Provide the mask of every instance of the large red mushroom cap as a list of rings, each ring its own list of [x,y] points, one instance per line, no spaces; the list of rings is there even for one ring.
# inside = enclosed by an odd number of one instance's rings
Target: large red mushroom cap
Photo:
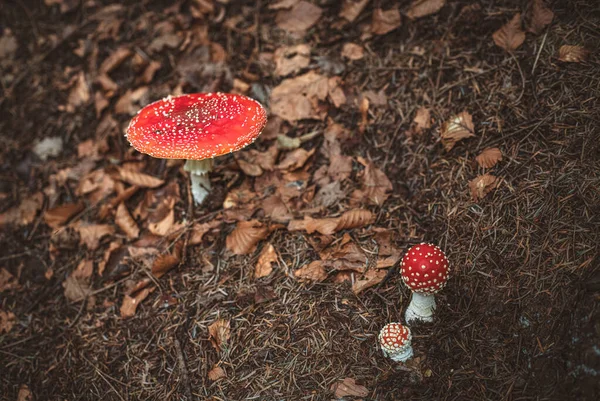
[[[399,323],[389,323],[382,328],[379,334],[379,340],[382,350],[390,354],[399,353],[407,349],[411,344],[411,330]]]
[[[432,244],[425,243],[421,243],[410,248],[403,258],[401,264],[401,272],[402,278],[406,285],[414,292],[429,294],[434,294],[444,287],[449,276],[449,263],[443,251],[438,247]]]
[[[196,160],[211,158],[239,150],[253,142],[260,134],[266,124],[267,118],[266,112],[260,103],[246,96],[223,93],[198,93],[166,98],[144,107],[132,120],[127,130],[127,138],[136,150],[157,158]]]

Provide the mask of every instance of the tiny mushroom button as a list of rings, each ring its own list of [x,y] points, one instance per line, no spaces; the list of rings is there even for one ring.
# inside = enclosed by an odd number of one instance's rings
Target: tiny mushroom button
[[[433,313],[436,306],[434,295],[445,286],[449,276],[449,263],[443,251],[438,247],[432,244],[425,243],[421,243],[410,248],[403,258],[401,264],[401,275],[404,282],[412,292],[412,298],[405,315],[406,322],[410,324],[413,320],[420,320],[425,322],[429,322],[433,321]]]
[[[267,121],[266,111],[260,103],[246,96],[224,93],[198,93],[166,98],[155,102],[143,108],[130,122],[126,136],[133,147],[140,152],[158,158],[187,160],[184,169],[191,173],[192,193],[196,203],[201,203],[210,191],[210,181],[207,174],[212,170],[214,157],[237,151],[250,144],[260,135]]]
[[[382,328],[379,334],[379,340],[383,355],[395,361],[404,362],[413,356],[413,350],[411,344],[412,335],[411,334],[410,329],[398,323],[389,323]]]

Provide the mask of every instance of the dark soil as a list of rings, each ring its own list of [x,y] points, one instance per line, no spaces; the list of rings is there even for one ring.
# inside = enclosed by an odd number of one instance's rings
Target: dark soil
[[[190,8],[194,1],[156,2],[147,0],[115,2],[124,5],[107,19],[100,14],[109,1],[59,1],[73,8],[62,13],[59,5],[46,6],[44,1],[10,0],[0,2],[0,35],[10,30],[20,44],[10,60],[0,61],[3,72],[0,103],[0,212],[4,212],[50,186],[51,175],[78,163],[77,145],[88,139],[106,138],[109,149],[95,165],[110,168],[127,160],[146,160],[145,172],[180,184],[181,199],[175,206],[177,218],[205,222],[222,212],[222,201],[229,190],[256,182],[236,169],[233,155],[218,160],[213,179],[215,199],[190,215],[185,174],[175,167],[132,153],[122,135],[131,116],[114,112],[117,99],[141,85],[131,57],[109,74],[118,87],[108,106],[97,115],[94,104],[99,64],[122,45],[163,65],[150,82],[142,105],[171,93],[180,83],[184,92],[231,90],[236,77],[252,84],[248,94],[267,104],[270,90],[282,81],[257,55],[287,44],[308,43],[312,48],[310,68],[329,76],[340,75],[347,94],[384,90],[386,103],[369,109],[369,123],[363,135],[357,132],[362,116],[352,97],[341,108],[329,107],[328,116],[354,133],[342,147],[359,172],[358,156],[373,162],[394,183],[392,194],[382,206],[367,206],[377,217],[373,226],[392,230],[396,247],[404,250],[421,240],[435,243],[445,250],[453,266],[452,278],[437,298],[436,322],[412,327],[416,360],[404,366],[384,358],[377,346],[377,331],[390,321],[401,321],[411,295],[394,270],[382,283],[355,296],[348,283],[301,283],[294,278],[293,271],[318,257],[309,233],[279,229],[268,236],[280,256],[280,264],[269,277],[254,280],[253,273],[259,251],[236,257],[225,249],[225,239],[235,226],[230,220],[198,245],[185,247],[185,262],[161,278],[132,318],[122,318],[119,311],[127,279],[151,276],[143,266],[134,266],[126,278],[93,275],[94,301],[69,302],[62,284],[83,258],[100,261],[110,241],[128,242],[121,232],[103,240],[95,252],[57,238],[41,217],[50,205],[47,193],[43,210],[26,226],[3,226],[0,235],[0,266],[18,278],[18,287],[0,292],[0,309],[16,316],[13,328],[0,336],[0,400],[16,400],[21,385],[27,385],[35,400],[188,400],[333,400],[332,384],[348,376],[367,388],[371,400],[596,400],[600,395],[600,70],[600,8],[596,0],[548,2],[555,19],[539,36],[528,34],[525,43],[511,54],[494,45],[491,35],[515,14],[526,9],[526,1],[476,1],[479,6],[465,12],[470,1],[450,0],[439,13],[413,21],[404,18],[400,29],[371,39],[361,39],[360,24],[369,24],[375,4],[390,9],[395,1],[372,1],[353,24],[338,28],[340,2],[322,0],[323,16],[303,39],[294,39],[278,28],[267,1],[214,1],[215,10],[201,19],[192,19]],[[208,26],[208,40],[221,45],[228,56],[223,70],[209,69],[210,56],[199,56],[194,77],[186,76],[177,65],[190,51],[166,47],[150,52],[149,46],[155,27],[170,21],[183,39],[200,26]],[[484,171],[474,159],[486,147],[500,147],[504,160],[488,171],[501,179],[499,187],[477,202],[471,198],[468,182]],[[477,134],[445,152],[438,135],[441,123],[464,109],[473,115]],[[91,86],[91,100],[71,111],[62,109],[69,101],[69,80],[83,70]],[[220,317],[231,321],[231,339],[220,353],[209,342],[208,326]],[[32,151],[35,141],[57,135],[65,142],[60,156],[42,161]],[[434,127],[411,139],[407,136],[415,111],[423,105],[431,110]],[[565,63],[557,59],[562,44],[579,44],[592,51],[586,63]],[[327,121],[304,120],[295,124],[284,123],[279,132],[294,137],[325,128]],[[365,58],[350,62],[339,57],[343,44],[351,41],[365,46]],[[78,201],[72,182],[56,187],[55,205]],[[350,232],[362,249],[373,250],[373,231],[367,228]],[[226,371],[227,377],[214,382],[206,376],[216,363]],[[319,216],[336,215],[351,208],[346,199]],[[117,122],[113,129],[97,128],[108,114]],[[323,146],[321,135],[302,145],[307,149]],[[143,190],[128,201],[131,211],[143,197]],[[273,140],[263,139],[252,146],[265,151]],[[311,175],[324,161],[316,158],[307,170]],[[82,218],[91,220],[93,209],[88,202]],[[239,18],[236,30],[225,27],[230,18]],[[81,45],[88,48],[83,58],[73,53]],[[59,243],[60,252],[51,253],[50,245]],[[350,179],[345,189],[360,187]],[[401,1],[400,11],[411,1]],[[254,215],[267,223],[268,216]]]

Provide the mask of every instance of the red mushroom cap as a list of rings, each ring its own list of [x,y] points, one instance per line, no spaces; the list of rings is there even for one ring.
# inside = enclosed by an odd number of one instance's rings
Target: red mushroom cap
[[[410,248],[403,258],[401,264],[401,272],[402,278],[405,283],[413,292],[417,292],[429,294],[434,294],[444,287],[449,276],[449,263],[443,251],[438,247],[432,244],[425,243],[421,243]]]
[[[259,102],[245,96],[223,93],[199,93],[166,98],[155,102],[143,108],[132,120],[127,130],[127,138],[134,148],[143,153],[159,158],[198,160],[214,157],[239,150],[253,142],[259,135],[266,124],[267,118],[266,111]]]
[[[392,352],[392,353],[402,351],[411,344],[411,334],[410,329],[398,323],[389,323],[382,328],[379,334],[379,341],[383,350],[389,353]]]

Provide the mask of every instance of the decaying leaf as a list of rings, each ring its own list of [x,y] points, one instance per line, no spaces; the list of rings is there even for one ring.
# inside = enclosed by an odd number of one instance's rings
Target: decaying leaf
[[[484,174],[486,175],[481,175],[470,181],[469,185],[471,192],[472,197],[475,202],[481,199],[498,186],[498,178],[494,176],[489,174]]]
[[[157,221],[152,221],[148,223],[148,230],[153,234],[159,236],[166,236],[174,232],[180,228],[179,224],[175,225],[175,214],[174,209],[171,208],[166,214],[163,218]]]
[[[90,89],[86,79],[83,70],[78,75],[74,85],[70,92],[68,97],[67,104],[64,109],[70,113],[74,112],[76,109],[88,103],[91,97],[90,93]]]
[[[86,245],[89,250],[94,250],[98,248],[101,239],[105,236],[114,234],[114,230],[113,226],[106,224],[77,224],[73,227],[79,232],[80,238],[80,243]]]
[[[180,260],[179,256],[172,254],[164,254],[158,256],[154,261],[151,270],[152,274],[157,278],[160,278],[170,270],[175,267],[179,264]]]
[[[319,7],[307,1],[302,0],[298,2],[288,10],[280,10],[276,16],[275,22],[279,28],[289,32],[301,32],[307,30],[317,23],[322,14],[322,9]]]
[[[164,180],[126,168],[119,168],[119,178],[123,181],[136,186],[144,188],[155,188],[164,184]]]
[[[16,319],[15,315],[11,312],[10,311],[6,312],[0,309],[0,334],[10,332],[15,323]]]
[[[530,12],[528,16],[527,21],[528,32],[536,34],[540,34],[546,26],[552,22],[554,14],[546,5],[543,0],[532,0],[530,4],[531,5]]]
[[[120,203],[117,209],[115,216],[115,222],[120,229],[126,234],[128,238],[133,239],[139,237],[139,229],[135,221],[130,214],[126,207],[124,203]]]
[[[312,149],[308,151],[302,148],[298,148],[286,154],[284,158],[277,167],[284,170],[295,170],[303,167],[307,160],[315,153],[316,149]]]
[[[260,206],[264,211],[266,216],[270,218],[273,222],[274,221],[282,223],[286,223],[290,221],[293,217],[286,205],[278,195],[273,195],[268,197],[262,202]]]
[[[350,60],[359,60],[363,58],[364,56],[364,48],[361,46],[357,44],[353,43],[345,43],[342,49],[341,56]]]
[[[466,111],[463,111],[443,123],[441,129],[441,134],[442,142],[446,150],[447,151],[451,150],[458,141],[474,136],[474,126],[471,114]]]
[[[512,52],[522,45],[525,39],[525,33],[522,29],[521,24],[521,14],[517,13],[513,18],[493,34],[494,43],[498,46],[509,52]]]
[[[268,276],[273,270],[272,264],[277,262],[277,253],[274,247],[270,242],[264,246],[259,256],[255,268],[254,278],[259,278]]]
[[[445,4],[447,0],[414,0],[411,4],[407,12],[406,11],[406,16],[411,19],[415,19],[430,15],[438,12]]]
[[[285,79],[276,87],[272,91],[270,99],[271,111],[274,114],[288,121],[292,122],[303,119],[321,119],[323,117],[317,108],[318,102],[325,100],[329,92],[329,85],[328,78],[313,71],[307,73],[294,78]]]
[[[345,19],[350,22],[352,22],[358,17],[370,0],[344,0],[339,16]]]
[[[356,384],[355,379],[348,377],[331,385],[331,390],[337,399],[340,399],[346,397],[365,397],[369,395],[369,392],[367,388],[361,385]]]
[[[384,12],[381,8],[378,8],[373,11],[372,24],[372,32],[377,35],[383,35],[388,33],[400,27],[401,23],[401,16],[399,11],[396,6]]]
[[[309,45],[305,44],[300,44],[298,45],[281,47],[275,50],[273,58],[276,66],[275,71],[275,75],[283,77],[300,71],[308,66],[310,62],[310,54],[311,50]]]
[[[17,401],[33,401],[33,396],[29,388],[26,384],[21,384],[17,397]],[[76,4],[78,3],[73,2]]]
[[[498,148],[485,148],[476,158],[476,160],[479,165],[484,168],[491,168],[497,164],[498,162],[502,160],[502,151]]]
[[[269,228],[263,224],[256,220],[251,220],[249,221],[243,221],[239,222],[234,230],[226,237],[226,248],[237,255],[244,255],[253,252],[259,241],[265,239],[269,233]]]
[[[578,63],[586,61],[590,53],[590,51],[586,49],[581,46],[573,45],[575,46],[567,45],[562,45],[559,50],[559,60],[565,62],[573,62]]]
[[[361,203],[365,201],[375,205],[382,205],[389,196],[389,192],[393,189],[392,183],[383,171],[374,166],[372,162],[367,162],[362,179],[362,188],[354,191],[352,197],[355,203]]]
[[[66,298],[72,301],[79,301],[86,298],[91,293],[91,289],[89,284],[90,278],[93,272],[93,262],[90,260],[82,260],[77,267],[65,280],[62,284],[64,290],[64,294]]]
[[[103,74],[107,74],[111,72],[119,66],[128,58],[132,55],[132,51],[126,47],[119,47],[108,56],[102,63],[99,68],[99,72]]]
[[[316,282],[322,282],[327,278],[327,274],[323,265],[323,262],[319,260],[316,260],[300,268],[294,272],[294,276],[301,281]]]
[[[217,365],[214,365],[212,369],[208,372],[208,376],[209,380],[213,381],[217,381],[223,378],[227,377],[225,370],[221,367]]]
[[[192,228],[192,232],[190,236],[188,244],[191,245],[196,245],[201,243],[204,235],[210,231],[210,230],[218,228],[223,223],[219,220],[213,220],[206,223],[199,224],[195,224]]]
[[[122,318],[126,318],[134,316],[138,307],[148,296],[156,287],[145,287],[138,291],[133,294],[126,294],[123,299],[120,309],[120,314]],[[145,286],[146,285],[144,281]]]
[[[44,220],[49,227],[56,229],[62,226],[70,219],[78,213],[84,209],[84,205],[80,203],[71,203],[58,206],[48,210],[44,214]]]
[[[208,326],[209,338],[211,343],[217,352],[221,352],[222,348],[226,346],[231,334],[230,321],[223,319],[219,319]]]
[[[310,234],[317,232],[324,235],[330,235],[335,232],[339,222],[339,218],[332,218],[314,219],[310,216],[306,215],[303,220],[293,220],[289,222],[288,229],[290,231],[296,231],[303,230]]]
[[[354,228],[363,227],[367,225],[372,224],[375,218],[374,214],[368,210],[364,209],[356,209],[347,211],[342,214],[339,219],[335,231],[339,231],[345,229],[350,229]]]
[[[44,199],[42,193],[37,193],[23,200],[19,206],[10,209],[0,214],[0,228],[4,225],[26,225],[32,223],[35,219],[37,212],[41,209]]]
[[[356,296],[357,295],[366,289],[378,284],[382,281],[385,276],[386,276],[387,272],[383,270],[369,270],[362,278],[356,281],[352,287],[352,290]]]
[[[412,128],[413,133],[417,134],[421,134],[425,130],[431,128],[431,119],[430,110],[425,107],[421,107],[416,111],[411,130]]]
[[[0,292],[9,290],[19,288],[19,284],[17,279],[7,270],[1,267],[0,272]]]

